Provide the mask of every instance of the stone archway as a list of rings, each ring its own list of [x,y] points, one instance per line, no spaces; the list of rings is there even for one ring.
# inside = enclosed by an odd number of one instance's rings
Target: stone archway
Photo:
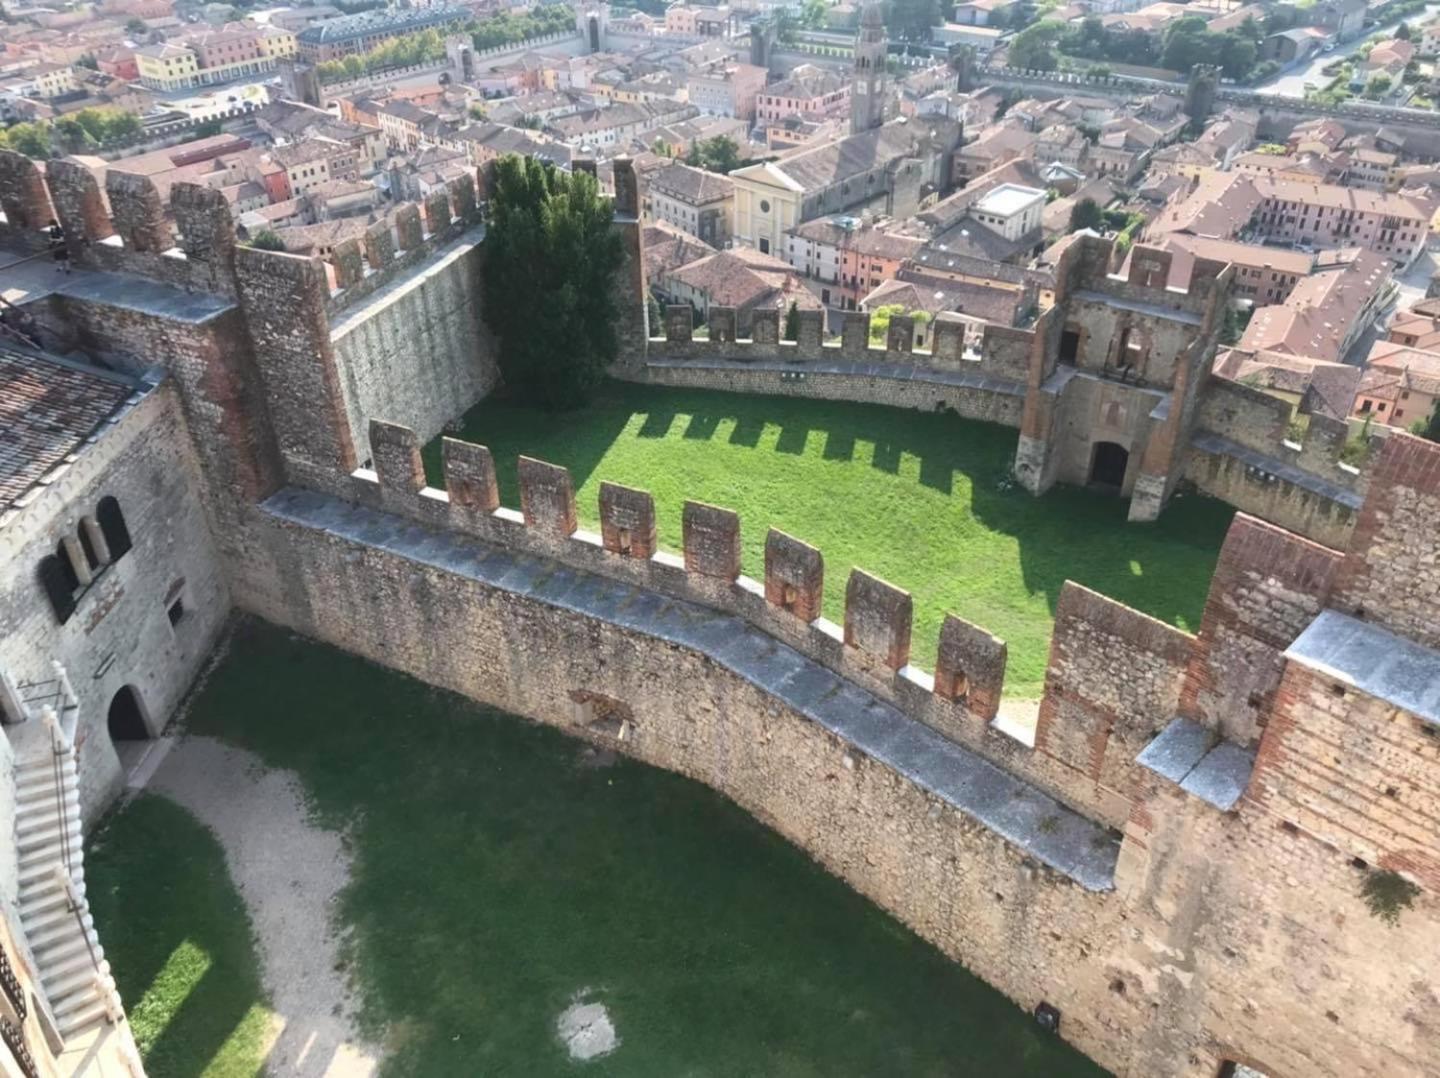
[[[153,736],[146,718],[143,702],[138,691],[132,686],[126,685],[116,692],[109,705],[107,720],[108,731],[113,742],[119,743],[150,740]]]
[[[1122,489],[1128,465],[1129,451],[1123,446],[1115,442],[1104,441],[1093,444],[1089,481],[1094,486],[1118,492]]]

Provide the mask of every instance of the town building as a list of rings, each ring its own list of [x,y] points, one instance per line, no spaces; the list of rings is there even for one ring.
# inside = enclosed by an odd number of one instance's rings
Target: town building
[[[676,162],[649,173],[643,189],[645,215],[651,219],[668,222],[716,249],[729,244],[734,201],[734,186],[729,177]]]

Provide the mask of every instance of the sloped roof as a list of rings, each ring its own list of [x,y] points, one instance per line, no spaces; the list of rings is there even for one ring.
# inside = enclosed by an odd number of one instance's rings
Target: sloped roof
[[[127,400],[141,388],[140,383],[117,374],[39,353],[22,351],[0,344],[0,509],[10,508],[30,488],[74,453],[123,407]]]

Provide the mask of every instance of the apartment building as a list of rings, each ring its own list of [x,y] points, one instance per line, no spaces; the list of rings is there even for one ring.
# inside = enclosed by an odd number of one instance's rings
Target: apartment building
[[[820,69],[812,65],[802,65],[794,70],[789,77],[765,88],[755,96],[755,117],[758,123],[774,123],[795,115],[813,119],[847,115],[850,95],[850,80],[835,72]]]
[[[647,177],[644,194],[644,210],[647,218],[669,223],[715,248],[725,247],[730,239],[730,227],[734,202],[734,186],[729,177],[675,162],[659,169]]]
[[[883,282],[894,277],[902,267],[924,244],[920,237],[897,235],[887,230],[893,222],[881,222],[854,216],[840,216],[819,219],[801,224],[786,235],[785,258],[797,271],[821,283],[820,294],[822,303],[838,309],[856,310],[866,295]]]
[[[1412,263],[1427,244],[1431,210],[1406,196],[1324,184],[1307,184],[1284,180],[1260,179],[1254,183],[1261,197],[1252,225],[1269,239],[1319,247],[1364,246],[1405,267]]]

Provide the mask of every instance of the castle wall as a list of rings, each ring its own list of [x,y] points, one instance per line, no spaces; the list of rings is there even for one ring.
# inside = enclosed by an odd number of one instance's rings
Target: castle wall
[[[1353,495],[1353,505],[1343,489],[1315,483],[1313,478],[1296,469],[1285,469],[1275,459],[1246,453],[1226,443],[1213,441],[1202,432],[1190,445],[1185,464],[1185,477],[1201,492],[1330,547],[1342,548],[1348,543],[1355,524],[1357,497]]]
[[[407,274],[344,310],[331,324],[331,338],[354,441],[364,445],[370,418],[385,418],[411,427],[428,440],[490,392],[500,380],[492,343],[481,318],[481,237],[470,233],[446,246]]]
[[[63,663],[79,700],[77,744],[82,814],[88,827],[118,791],[121,780],[120,764],[107,731],[108,707],[115,693],[128,684],[139,691],[152,733],[159,733],[208,656],[230,608],[229,590],[200,495],[200,469],[172,382],[151,389],[99,435],[64,472],[0,530],[0,666],[16,684],[53,681],[52,661]],[[59,624],[38,577],[41,558],[54,553],[63,535],[77,536],[82,516],[93,516],[101,497],[117,498],[134,547],[100,573],[64,626]],[[14,897],[13,866],[0,866],[0,891]],[[184,617],[172,628],[166,611],[177,597],[184,604]]]
[[[1054,419],[1049,438],[1053,481],[1081,485],[1089,483],[1095,444],[1102,442],[1112,442],[1125,448],[1130,455],[1119,493],[1129,497],[1139,473],[1142,456],[1152,425],[1152,414],[1164,398],[1156,391],[1077,373],[1065,385],[1054,406]]]
[[[1232,523],[1216,568],[1187,672],[1180,711],[1228,740],[1247,746],[1259,741],[1285,666],[1283,653],[1323,609],[1334,583],[1342,556],[1336,551],[1240,513]]]
[[[1404,1018],[1423,1004],[1426,972],[1440,956],[1435,899],[1425,895],[1394,929],[1365,912],[1348,855],[1286,830],[1262,803],[1223,813],[1133,764],[1129,753],[1169,718],[1179,695],[1193,638],[1073,586],[1062,596],[1047,696],[1056,698],[1031,756],[1062,766],[1097,817],[1126,826],[1114,891],[1090,891],[927,789],[905,770],[856,748],[863,731],[824,721],[826,701],[842,701],[875,715],[862,670],[838,696],[789,663],[773,675],[738,658],[740,632],[724,622],[682,644],[663,625],[705,625],[701,611],[681,614],[661,597],[638,589],[604,613],[586,612],[603,580],[529,554],[497,553],[514,568],[490,569],[494,547],[433,528],[459,508],[438,491],[420,490],[405,445],[385,436],[381,478],[358,476],[357,496],[435,520],[430,527],[323,496],[282,493],[255,514],[238,594],[248,610],[430,682],[707,782],[1025,1007],[1045,1000],[1062,1009],[1064,1036],[1121,1075],[1214,1078],[1223,1059],[1251,1062],[1276,1078],[1422,1075],[1440,1064],[1440,1046]],[[571,528],[564,472],[531,467],[526,523],[502,508],[484,512],[526,551],[584,547],[615,576],[719,574],[714,585],[740,589],[794,625],[787,642],[807,632],[839,641],[838,627],[801,621],[774,605],[806,593],[810,552],[793,542],[776,547],[766,588],[727,582],[733,536],[723,517],[695,518],[683,568],[667,556],[631,557]],[[487,456],[451,451],[450,473],[475,507],[488,505]],[[865,630],[876,655],[898,659],[883,618]],[[926,689],[922,675],[899,670],[893,696]],[[820,703],[801,709],[785,693],[804,683]],[[619,503],[644,535],[643,505],[628,497]]]
[[[964,417],[1018,427],[1024,398],[1019,387],[979,377],[969,381],[929,379],[909,368],[898,367],[893,373],[870,373],[847,369],[837,363],[834,370],[783,362],[703,361],[653,360],[630,378],[654,384],[735,392],[883,404],[929,411],[947,407]]]

